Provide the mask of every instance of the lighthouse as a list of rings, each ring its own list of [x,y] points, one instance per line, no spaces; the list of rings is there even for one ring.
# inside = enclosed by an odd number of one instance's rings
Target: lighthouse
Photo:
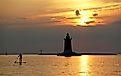
[[[67,33],[65,38],[64,39],[64,51],[62,53],[58,53],[57,56],[63,56],[67,57],[74,56],[80,56],[82,54],[74,52],[72,50],[72,45],[71,41],[72,39],[69,34],[70,33]]]
[[[64,52],[65,54],[69,54],[72,53],[72,47],[71,42],[72,38],[70,37],[69,33],[67,33],[65,38],[64,39]]]

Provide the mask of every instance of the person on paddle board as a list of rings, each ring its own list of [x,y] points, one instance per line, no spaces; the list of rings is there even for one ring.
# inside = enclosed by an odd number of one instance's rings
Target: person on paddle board
[[[18,57],[19,57],[19,64],[22,65],[22,54],[20,53]]]

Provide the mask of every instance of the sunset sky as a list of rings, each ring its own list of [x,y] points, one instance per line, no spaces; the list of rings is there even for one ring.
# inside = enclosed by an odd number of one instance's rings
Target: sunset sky
[[[0,0],[0,53],[4,53],[5,51],[12,52],[39,52],[40,49],[44,50],[44,52],[59,52],[63,51],[63,40],[67,32],[70,33],[71,37],[73,38],[72,40],[73,46],[73,50],[79,52],[121,52],[121,1],[119,0]],[[76,11],[78,11],[79,15],[76,15]]]

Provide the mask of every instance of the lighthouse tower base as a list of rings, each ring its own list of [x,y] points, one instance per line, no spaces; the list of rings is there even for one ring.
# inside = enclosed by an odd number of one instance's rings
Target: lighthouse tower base
[[[57,56],[63,56],[67,57],[76,56],[81,56],[81,53],[74,53],[76,52],[67,53],[61,52],[63,53],[58,53]]]

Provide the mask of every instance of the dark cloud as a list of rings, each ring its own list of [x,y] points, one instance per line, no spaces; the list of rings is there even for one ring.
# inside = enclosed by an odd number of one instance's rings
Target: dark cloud
[[[98,16],[98,13],[94,13],[93,16]]]
[[[75,11],[76,16],[79,16],[80,15],[80,11],[78,10]]]
[[[95,23],[95,21],[88,21],[84,23],[87,23],[85,24]]]
[[[82,17],[67,17],[69,18],[65,18],[68,19],[80,19]]]

